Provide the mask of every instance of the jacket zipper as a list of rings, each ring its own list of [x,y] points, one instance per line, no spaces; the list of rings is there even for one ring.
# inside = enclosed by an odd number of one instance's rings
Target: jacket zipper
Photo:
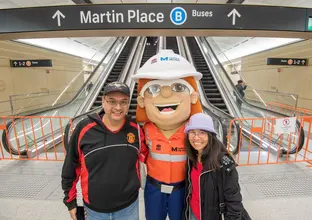
[[[190,195],[190,190],[191,192],[190,187],[191,187],[190,172],[190,168],[189,159],[187,160],[188,170],[188,185],[189,183],[188,188],[188,192],[186,200],[186,207],[187,209],[190,209],[189,205],[189,201],[188,199]],[[185,212],[185,216],[186,218],[184,219],[188,219],[187,215],[187,211]],[[189,214],[190,214],[190,210],[189,210]]]
[[[141,155],[140,156],[141,152],[141,137],[140,132],[141,134],[140,129],[141,129],[139,124],[137,122],[137,127],[139,140],[139,144],[138,157],[138,163],[137,161],[138,165],[138,170],[137,170],[140,183],[141,183],[141,178],[142,180],[141,173],[141,164],[140,159],[139,159]]]
[[[200,186],[201,188],[200,180],[202,175],[212,172],[214,170],[207,170],[209,171],[202,172],[199,177],[199,201],[200,215],[200,219],[198,220],[202,220],[201,211],[201,191]]]
[[[96,151],[101,150],[107,148],[115,147],[120,146],[129,146],[133,148],[138,151],[137,147],[134,146],[129,144],[117,144],[113,145],[110,145],[103,147],[98,148],[91,151],[87,153],[84,157],[85,158],[90,154]]]

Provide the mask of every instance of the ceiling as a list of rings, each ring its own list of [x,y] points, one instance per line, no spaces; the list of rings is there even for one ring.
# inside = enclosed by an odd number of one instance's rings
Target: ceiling
[[[303,7],[312,8],[312,0],[246,0],[241,4],[258,5],[269,5],[282,6],[299,7]]]
[[[30,7],[41,6],[64,5],[72,5],[78,3],[87,3],[89,2],[94,4],[117,3],[115,4],[130,3],[200,3],[211,3],[224,4],[228,2],[236,1],[238,2],[242,2],[242,4],[271,5],[281,6],[302,7],[307,7],[312,8],[312,0],[0,0],[0,8],[9,8]]]
[[[232,62],[240,62],[242,57],[276,47],[289,44],[294,42],[302,40],[297,38],[278,38],[250,37],[212,37],[212,38],[218,46],[213,46],[215,53],[218,55],[220,62],[226,62],[230,60]]]
[[[0,0],[0,9],[9,8],[31,7],[40,6],[70,5],[91,3],[95,4],[112,3],[120,4],[125,3],[204,3],[215,3],[222,4],[234,2],[242,2],[242,4],[261,5],[292,6],[290,7],[307,7],[312,8],[312,0]],[[213,38],[217,43],[221,50],[225,52],[230,59],[235,59],[239,57],[264,50],[298,40],[299,39],[288,39],[266,38],[236,37],[215,37]],[[91,54],[95,52],[99,46],[104,44],[110,40],[106,37],[89,37],[87,38],[39,39],[24,39],[23,42],[27,42],[41,46],[84,57],[89,59]],[[110,44],[107,44],[104,48],[102,52],[106,51]]]

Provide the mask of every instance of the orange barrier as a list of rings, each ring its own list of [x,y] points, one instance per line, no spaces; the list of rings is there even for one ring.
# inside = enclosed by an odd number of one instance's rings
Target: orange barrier
[[[0,131],[4,132],[5,136],[0,144],[0,159],[21,160],[33,160],[56,161],[61,161],[65,159],[64,131],[65,127],[68,123],[72,124],[72,123],[69,117],[53,116],[0,116],[1,123],[0,126]],[[7,129],[6,124],[11,121],[11,124]]]
[[[280,128],[286,128],[290,122],[289,118],[249,118],[233,119],[230,123],[229,132],[227,137],[228,141],[227,146],[229,150],[232,149],[231,144],[237,143],[236,140],[239,139],[239,144],[235,155],[234,156],[238,164],[241,166],[262,165],[267,164],[278,164],[298,162],[306,162],[312,165],[312,148],[311,131],[312,116],[303,116],[296,118],[300,125],[296,128],[295,132],[278,134],[276,122],[282,122],[284,125]],[[240,130],[239,134],[232,129],[234,124],[240,124]]]
[[[239,144],[237,148],[237,154],[235,154],[235,159],[240,166],[244,166],[301,162],[306,162],[312,165],[312,148],[311,131],[312,116],[297,117],[301,127],[292,133],[286,134],[276,134],[276,121],[281,119],[275,118],[247,118],[235,119],[230,122],[229,131],[227,137],[227,145],[230,150],[232,144],[235,148],[237,145],[237,140],[239,140]],[[0,159],[19,160],[63,161],[66,154],[64,142],[64,133],[65,127],[69,122],[72,129],[72,122],[70,118],[57,116],[22,116],[14,117],[6,116],[1,118],[0,130],[5,133],[4,143],[0,142]],[[234,124],[240,125],[240,131],[238,134]],[[7,129],[6,124],[11,121],[12,123]]]
[[[284,114],[288,115],[287,113],[291,112],[292,113],[296,113],[297,116],[299,112],[300,117],[301,116],[311,116],[312,114],[312,110],[298,107],[296,108],[293,106],[288,105],[280,103],[274,102],[269,102],[265,104],[267,104],[267,108],[276,112],[284,113]]]

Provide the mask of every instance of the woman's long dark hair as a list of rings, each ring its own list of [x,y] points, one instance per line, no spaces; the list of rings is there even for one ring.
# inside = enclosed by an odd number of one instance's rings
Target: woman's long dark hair
[[[217,138],[215,134],[208,132],[207,131],[208,137],[208,141],[207,145],[204,149],[201,156],[201,163],[203,164],[204,168],[209,170],[214,169],[219,169],[221,165],[220,163],[221,159],[220,157],[221,153],[228,154],[228,152],[226,148]],[[186,152],[188,157],[192,163],[193,166],[196,166],[198,160],[197,159],[198,152],[192,146],[189,140],[189,138],[187,134],[185,137],[185,144]]]

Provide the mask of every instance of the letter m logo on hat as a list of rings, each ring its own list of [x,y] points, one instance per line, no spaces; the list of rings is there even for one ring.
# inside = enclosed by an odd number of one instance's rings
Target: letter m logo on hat
[[[160,61],[168,61],[168,57],[160,57]]]

